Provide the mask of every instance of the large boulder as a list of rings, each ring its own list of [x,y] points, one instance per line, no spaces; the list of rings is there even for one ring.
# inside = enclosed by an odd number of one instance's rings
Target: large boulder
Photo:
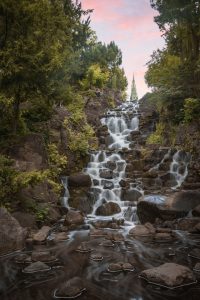
[[[96,211],[96,215],[108,216],[116,214],[121,212],[121,208],[120,207],[117,203],[113,202],[108,202],[98,207]]]
[[[160,196],[161,201],[156,201],[155,196],[150,197],[146,197],[138,203],[137,208],[137,213],[139,218],[142,223],[149,222],[154,223],[157,218],[164,220],[174,220],[180,218],[186,217],[191,210],[197,206],[200,200],[200,193],[196,191],[186,191],[182,192],[178,192],[169,197],[164,199],[164,202]],[[154,200],[155,197],[155,202]]]
[[[200,205],[200,193],[199,191],[187,190],[189,191],[184,191],[176,193],[171,197],[168,198],[166,202],[167,205],[171,208],[175,210],[184,211],[188,211],[188,212],[193,209],[199,205]]]
[[[3,255],[14,251],[23,249],[25,240],[26,232],[20,225],[18,221],[15,218],[11,216],[5,208],[0,208],[0,255]]]
[[[166,263],[162,265],[161,266],[146,270],[142,271],[140,275],[149,281],[158,284],[164,285],[170,287],[175,287],[186,283],[190,283],[194,281],[194,276],[192,271],[187,267],[173,263]]]
[[[68,181],[69,188],[70,187],[89,187],[93,184],[92,183],[90,176],[88,174],[80,173],[76,173],[78,174],[73,174],[69,176]]]
[[[150,236],[155,234],[156,233],[156,229],[154,227],[151,223],[147,223],[144,225],[137,225],[129,231],[129,233],[130,235],[135,237],[140,236]]]

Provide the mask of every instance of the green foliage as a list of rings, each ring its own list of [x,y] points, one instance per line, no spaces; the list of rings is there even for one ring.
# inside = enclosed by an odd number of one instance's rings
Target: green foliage
[[[109,76],[109,75],[108,71],[103,71],[99,65],[97,64],[90,66],[86,73],[86,77],[80,82],[81,85],[84,90],[88,90],[90,88],[95,87],[99,88],[103,88],[108,80]]]
[[[156,131],[149,136],[147,140],[147,143],[150,144],[163,144],[163,135],[165,128],[165,127],[162,123],[158,123],[156,127]]]
[[[199,121],[200,119],[200,101],[199,99],[189,98],[184,100],[184,121],[185,123],[189,123],[193,121]]]

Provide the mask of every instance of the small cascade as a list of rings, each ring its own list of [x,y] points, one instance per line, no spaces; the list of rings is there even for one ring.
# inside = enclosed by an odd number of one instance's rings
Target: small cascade
[[[174,186],[170,187],[175,190],[176,189],[180,187],[182,185],[188,174],[188,165],[190,161],[190,154],[183,151],[178,151],[174,154],[173,159],[173,160],[170,166],[170,173],[175,179],[176,183]]]
[[[89,163],[85,171],[92,178],[92,187],[91,189],[95,198],[95,202],[92,213],[89,217],[99,218],[96,215],[96,210],[103,204],[111,201],[117,203],[122,211],[114,216],[119,218],[124,217],[129,223],[129,220],[132,224],[137,220],[136,213],[136,206],[125,201],[122,201],[122,188],[120,184],[123,179],[125,179],[126,161],[122,156],[121,151],[125,148],[130,150],[130,133],[138,130],[139,126],[138,109],[138,102],[134,101],[127,101],[114,110],[108,111],[107,115],[101,120],[102,124],[107,126],[109,135],[109,141],[108,150],[101,150],[91,154]],[[141,190],[141,187],[133,187],[136,189]],[[134,189],[133,188],[130,184],[130,189]]]
[[[70,197],[69,191],[68,188],[68,177],[66,176],[64,177],[62,177],[61,180],[63,186],[65,191],[64,194],[64,195],[62,199],[62,206],[66,208],[70,207],[69,206],[68,201]]]

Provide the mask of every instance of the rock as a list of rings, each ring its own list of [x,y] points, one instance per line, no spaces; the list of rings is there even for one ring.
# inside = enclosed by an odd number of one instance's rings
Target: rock
[[[172,239],[172,237],[170,233],[156,233],[154,237],[155,240],[168,240]]]
[[[84,217],[81,212],[73,210],[69,210],[66,215],[64,224],[67,225],[71,226],[72,225],[80,225],[84,223]]]
[[[188,212],[192,210],[193,209],[197,208],[198,204],[199,206],[199,211],[200,209],[200,192],[198,191],[180,191],[182,192],[175,193],[174,196],[168,198],[166,202],[167,205],[171,208],[178,211],[186,211]]]
[[[116,162],[112,161],[108,161],[105,166],[107,166],[105,167],[113,171],[115,168],[116,170]]]
[[[108,216],[122,212],[121,211],[121,209],[117,203],[113,202],[108,202],[102,205],[97,208],[95,214],[96,212],[96,215]]]
[[[68,179],[68,186],[71,187],[89,187],[93,184],[92,183],[90,176],[88,174],[78,173],[76,174],[70,175]]]
[[[198,223],[198,224],[194,226],[194,228],[190,230],[190,233],[200,233],[200,223]]]
[[[124,237],[121,233],[115,232],[111,232],[109,233],[108,233],[106,238],[114,242],[120,242],[124,241]]]
[[[172,233],[172,229],[168,228],[162,228],[158,227],[157,229],[156,227],[156,233],[167,233],[171,234]]]
[[[155,234],[155,229],[152,225],[152,224],[147,223],[146,225],[137,225],[129,231],[129,234],[133,236],[150,236],[154,234]]]
[[[120,263],[111,263],[110,265],[109,263],[108,270],[111,272],[118,272],[123,270],[123,265]]]
[[[0,208],[0,255],[3,255],[14,251],[23,249],[24,248],[26,232],[20,225],[18,221],[13,217],[8,212],[5,208]]]
[[[123,190],[122,195],[122,200],[125,201],[134,201],[132,202],[136,201],[134,202],[138,201],[138,199],[143,195],[136,189],[131,189],[129,190]]]
[[[36,243],[41,243],[45,242],[51,228],[48,226],[43,226],[37,233],[33,235],[33,241]]]
[[[46,262],[50,261],[55,260],[55,257],[51,255],[52,254],[48,251],[33,251],[31,257],[32,261],[36,261],[35,262],[37,261]]]
[[[104,170],[100,170],[100,177],[106,179],[113,179],[113,172],[112,171],[107,169],[102,169]]]
[[[53,240],[55,243],[59,243],[60,242],[65,241],[69,238],[66,232],[58,232],[60,233],[55,233],[53,236]]]
[[[145,278],[149,281],[157,284],[161,284],[169,287],[173,287],[181,285],[181,284],[193,282],[194,280],[193,272],[187,267],[173,263],[166,263],[162,265],[161,266],[146,270],[145,269],[142,273],[141,271],[141,276]]]
[[[193,270],[199,272],[200,272],[200,263],[196,263]]]
[[[26,273],[34,273],[42,271],[46,271],[50,270],[50,267],[44,263],[42,262],[38,261],[33,263],[32,264],[25,268],[24,268],[23,272]]]
[[[126,271],[133,271],[134,269],[133,265],[129,263],[123,263],[123,270]]]
[[[193,230],[196,225],[200,222],[200,218],[184,218],[179,220],[178,219],[177,228],[178,230],[189,231]]]
[[[75,277],[61,284],[57,291],[56,296],[57,297],[72,297],[72,298],[77,296],[78,295],[83,292],[84,288],[83,284],[82,279],[78,277]]]
[[[114,187],[114,183],[111,181],[103,180],[103,182],[102,182],[104,186],[102,187],[105,189],[113,189]]]
[[[200,217],[200,205],[196,206],[192,211],[192,215],[195,217]]]
[[[31,215],[33,214],[18,211],[16,213],[15,211],[12,215],[19,223],[22,227],[29,228],[37,228],[36,222],[36,218],[35,215]]]
[[[142,200],[138,202],[137,207],[137,214],[141,223],[149,222],[151,223],[155,223],[156,219],[158,218],[164,221],[167,220],[171,221],[176,219],[185,217],[188,213],[187,211],[175,210],[174,209],[167,206],[165,202],[163,203],[158,204],[147,200]]]
[[[193,257],[194,258],[200,259],[200,249],[198,248],[197,248],[193,249],[193,250],[189,252],[189,256]]]

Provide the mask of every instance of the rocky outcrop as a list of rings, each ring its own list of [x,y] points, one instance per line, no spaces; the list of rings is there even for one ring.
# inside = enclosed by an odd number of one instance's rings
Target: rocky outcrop
[[[5,208],[0,208],[0,255],[8,254],[9,253],[18,250],[22,250],[24,246],[25,243],[26,231],[23,229],[15,218],[11,216]]]

